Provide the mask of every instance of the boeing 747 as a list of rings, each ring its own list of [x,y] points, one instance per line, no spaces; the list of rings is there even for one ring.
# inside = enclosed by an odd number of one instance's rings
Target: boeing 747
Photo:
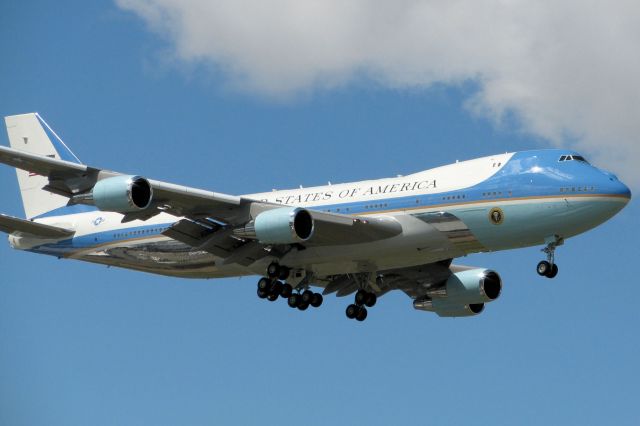
[[[631,199],[630,189],[613,174],[596,167],[575,151],[552,149],[500,154],[447,165],[399,177],[244,195],[227,195],[84,165],[37,113],[5,117],[11,148],[0,146],[0,162],[16,168],[26,219],[0,215],[0,230],[9,234],[10,245],[16,249],[183,278],[218,278],[249,275],[263,276],[257,281],[257,297],[271,301],[283,298],[291,308],[303,311],[323,304],[323,295],[355,296],[346,309],[347,318],[363,321],[379,297],[397,289],[412,299],[414,308],[447,317],[475,316],[502,293],[502,281],[498,272],[485,268],[454,265],[454,259],[474,253],[541,245],[547,256],[536,265],[538,275],[551,279],[559,273],[554,253],[567,239],[598,226],[618,213]]]

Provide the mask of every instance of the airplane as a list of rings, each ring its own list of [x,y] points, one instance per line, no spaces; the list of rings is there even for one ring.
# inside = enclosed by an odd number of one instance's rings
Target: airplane
[[[561,149],[546,149],[500,154],[451,164],[403,176],[237,196],[203,190],[87,166],[81,162],[37,112],[5,117],[10,147],[0,146],[0,162],[16,168],[26,219],[0,214],[0,230],[8,234],[9,244],[16,249],[169,276],[195,279],[258,275],[257,297],[271,301],[284,298],[290,307],[301,311],[322,305],[325,295],[355,296],[346,309],[346,317],[362,322],[379,297],[398,289],[412,299],[414,309],[433,312],[442,317],[466,317],[480,314],[488,303],[499,298],[503,282],[497,271],[485,268],[456,265],[452,260],[474,253],[542,246],[547,257],[536,265],[538,275],[552,279],[559,273],[554,251],[569,238],[593,228],[613,217],[631,200],[631,190],[613,174],[593,166],[577,152]]]

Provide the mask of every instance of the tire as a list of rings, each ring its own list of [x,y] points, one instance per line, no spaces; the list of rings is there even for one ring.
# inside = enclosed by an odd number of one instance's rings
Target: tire
[[[257,290],[257,294],[259,298],[263,299],[267,298],[268,294],[269,294],[268,291],[258,288]]]
[[[300,299],[298,294],[292,294],[288,299],[288,304],[291,308],[295,308],[298,306],[299,300]]]
[[[366,306],[371,308],[371,307],[375,306],[375,305],[377,301],[377,296],[373,293],[368,293],[366,298],[365,299],[364,303]]]
[[[547,275],[551,269],[552,268],[550,263],[546,261],[542,261],[540,262],[539,262],[536,269],[538,274],[541,276],[547,276]]]
[[[355,297],[355,304],[358,305],[363,305],[366,299],[368,294],[369,293],[362,289],[361,289],[357,291]]]
[[[285,281],[289,276],[290,274],[290,269],[285,267],[280,266],[282,267],[279,268],[278,279]]]
[[[314,293],[313,292],[309,290],[305,290],[302,294],[301,299],[302,299],[302,303],[309,304],[310,304],[313,299],[314,295]]]
[[[277,278],[280,272],[280,267],[278,263],[273,262],[268,265],[267,270],[267,275],[271,278]]]
[[[274,295],[278,296],[282,293],[283,289],[284,286],[282,282],[278,281],[275,281],[272,286],[271,291],[271,293],[276,294]]]
[[[291,285],[287,283],[286,282],[283,286],[282,290],[280,293],[283,298],[287,298],[287,299],[292,295],[293,291],[293,289]]]
[[[555,263],[550,270],[549,270],[545,276],[550,279],[555,277],[558,273],[558,267]]]
[[[269,293],[267,296],[267,300],[271,301],[272,302],[278,299],[278,294],[274,293]]]
[[[367,317],[367,309],[361,306],[355,318],[358,321],[364,321]]]
[[[354,304],[350,304],[346,309],[346,314],[347,318],[352,319],[356,318],[357,314],[358,314],[359,308],[358,306]]]
[[[270,280],[266,278],[261,278],[258,282],[258,289],[260,289],[264,290],[268,292],[271,288],[272,284]]]
[[[323,298],[322,294],[318,293],[315,293],[310,304],[315,308],[317,308],[321,306],[323,302]]]
[[[306,310],[309,306],[309,304],[307,303],[301,302],[303,303],[299,303],[297,307],[300,311],[302,311]]]

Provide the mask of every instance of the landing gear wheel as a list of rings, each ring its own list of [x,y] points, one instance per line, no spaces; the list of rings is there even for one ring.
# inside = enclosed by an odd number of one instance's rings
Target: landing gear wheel
[[[289,307],[294,308],[296,308],[298,305],[300,298],[301,297],[297,294],[292,294],[288,299],[288,303]]]
[[[355,318],[357,321],[361,321],[360,322],[365,320],[367,316],[367,309],[363,307],[360,307],[358,312]]]
[[[267,300],[271,301],[272,302],[278,299],[279,295],[276,293],[269,293],[267,296]]]
[[[355,304],[358,305],[363,305],[369,293],[362,289],[359,289],[356,294],[355,297]]]
[[[297,307],[300,311],[302,311],[306,310],[309,306],[309,304],[304,302],[300,302]]]
[[[290,269],[286,267],[280,266],[279,269],[278,275],[278,279],[285,281],[289,276],[290,274]]]
[[[275,278],[279,276],[281,268],[279,264],[275,262],[273,262],[268,265],[267,270],[267,275],[271,278]]]
[[[312,306],[315,308],[317,308],[321,306],[323,302],[323,296],[319,293],[315,293],[310,304]]]
[[[283,291],[283,287],[284,287],[283,283],[279,281],[275,281],[272,285],[270,293],[272,293],[276,295],[276,296],[280,296],[281,292]]]
[[[553,264],[552,268],[545,276],[550,279],[555,277],[558,273],[558,266],[555,264]]]
[[[357,315],[359,311],[359,307],[358,306],[354,304],[350,304],[346,309],[346,314],[347,318],[352,319],[356,318]]]
[[[267,298],[268,294],[269,294],[267,290],[262,289],[258,288],[257,290],[257,294],[259,298],[263,299]]]
[[[285,283],[280,293],[280,294],[283,298],[287,298],[287,299],[292,295],[293,289],[291,285],[287,283]]]
[[[373,293],[368,293],[364,301],[364,305],[365,305],[368,307],[372,307],[376,304],[377,300],[377,296]]]
[[[537,273],[541,276],[548,276],[549,272],[550,270],[551,272],[552,268],[551,264],[547,261],[540,261],[537,266]]]
[[[306,304],[310,304],[312,301],[314,297],[314,293],[313,292],[309,290],[306,290],[302,293],[301,298],[302,302]]]
[[[272,285],[270,280],[266,278],[261,278],[258,282],[258,289],[268,291],[271,289],[271,285]]]

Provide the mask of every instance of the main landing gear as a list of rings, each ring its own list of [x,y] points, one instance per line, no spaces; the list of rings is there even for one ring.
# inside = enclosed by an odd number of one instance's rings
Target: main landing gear
[[[292,308],[296,308],[302,311],[306,310],[310,306],[316,308],[321,306],[323,302],[323,296],[319,293],[315,293],[303,286],[297,286],[295,290],[292,285],[279,280],[286,280],[289,276],[290,270],[274,262],[267,267],[267,273],[268,277],[264,277],[259,280],[257,286],[257,294],[259,298],[275,301],[280,297],[287,299],[288,305]]]
[[[547,239],[547,245],[542,251],[547,254],[547,259],[539,262],[536,269],[538,274],[541,276],[544,276],[548,278],[554,278],[558,273],[558,267],[554,260],[555,250],[558,246],[563,244],[564,240],[556,235],[552,237]]]
[[[348,306],[346,310],[346,314],[347,318],[351,319],[355,319],[358,321],[364,321],[367,316],[367,311],[366,307],[372,307],[376,304],[377,300],[377,296],[373,293],[367,291],[363,289],[359,289],[355,295],[355,303]]]
[[[323,304],[323,296],[319,293],[315,293],[309,289],[309,283],[313,277],[309,272],[301,281],[297,273],[289,280],[291,270],[273,261],[266,269],[266,277],[261,277],[257,284],[257,294],[259,298],[275,301],[279,298],[287,299],[288,307],[304,311],[311,307],[317,308]],[[346,308],[346,317],[360,321],[364,321],[367,317],[367,308],[373,307],[377,302],[377,294],[364,288],[370,288],[379,291],[379,287],[370,286],[364,278],[360,277],[359,282],[360,289],[355,294],[354,302]]]

